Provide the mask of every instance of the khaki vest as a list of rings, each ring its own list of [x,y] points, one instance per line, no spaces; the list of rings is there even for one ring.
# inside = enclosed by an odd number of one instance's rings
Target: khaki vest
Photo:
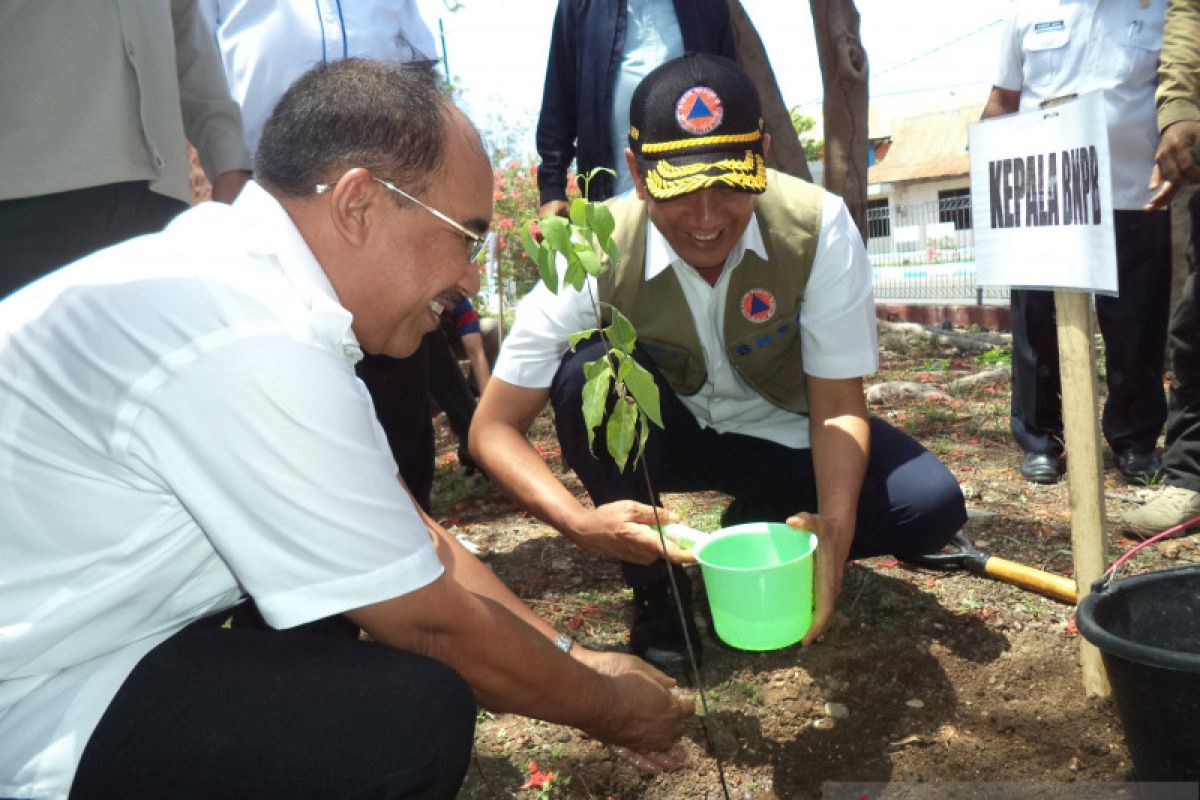
[[[756,211],[768,258],[765,262],[749,250],[731,275],[722,331],[728,359],[743,380],[769,402],[788,411],[806,415],[808,405],[797,317],[815,256],[824,199],[823,190],[797,178],[769,170],[767,191],[758,200]],[[649,282],[643,280],[647,216],[645,203],[632,196],[608,202],[616,222],[614,237],[619,247],[620,261],[598,279],[600,300],[621,310],[633,323],[640,341],[676,394],[691,395],[702,389],[707,377],[700,341],[682,289],[672,269],[666,269]],[[607,307],[601,306],[606,326],[612,317]]]

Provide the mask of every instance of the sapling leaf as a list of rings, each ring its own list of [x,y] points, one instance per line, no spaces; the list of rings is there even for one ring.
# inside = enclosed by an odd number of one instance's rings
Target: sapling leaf
[[[619,248],[615,240],[610,240],[604,247],[605,251],[608,256],[610,264],[614,266],[618,263],[619,255]]]
[[[580,259],[578,254],[573,251],[566,252],[567,264],[567,268],[564,274],[563,280],[565,284],[572,287],[577,291],[582,291],[586,279],[587,273]]]
[[[626,317],[616,308],[610,306],[612,313],[612,320],[605,332],[614,348],[626,353],[632,353],[636,340],[636,331],[630,320]]]
[[[649,432],[649,426],[646,415],[642,413],[637,414],[638,435],[638,451],[635,457],[635,463],[645,455]]]
[[[629,357],[622,362],[618,375],[618,379],[625,384],[630,395],[635,399],[640,410],[660,428],[664,427],[661,416],[659,388],[654,381],[652,374],[633,359]]]
[[[601,262],[593,250],[589,249],[578,253],[579,259],[585,271],[592,276],[599,276],[604,271],[605,267]]]
[[[565,253],[571,248],[571,233],[570,222],[562,217],[554,216],[549,216],[542,219],[539,225],[545,243],[555,250]]]
[[[582,412],[588,436],[589,452],[594,444],[594,431],[602,423],[611,386],[613,375],[609,369],[604,365],[604,359],[599,359],[586,365],[585,369],[597,364],[601,369],[590,375],[583,388],[582,395]]]
[[[623,472],[634,442],[637,417],[637,405],[630,399],[619,398],[608,420],[606,427],[607,444],[609,453],[617,464],[619,471]]]
[[[615,220],[609,208],[601,204],[592,204],[589,209],[590,213],[588,221],[589,227],[594,231],[602,246],[607,248],[615,228]]]
[[[593,204],[580,197],[575,197],[570,204],[570,222],[579,227],[590,227],[588,218],[589,214],[588,208]]]
[[[598,331],[597,327],[575,332],[569,335],[569,339],[570,349],[574,352],[579,342],[587,339],[594,335]],[[589,362],[589,364],[594,363],[598,363],[596,362]]]
[[[530,258],[537,265],[540,277],[550,291],[554,293],[558,292],[558,278],[553,251],[533,239],[529,229],[535,222],[531,220],[528,224],[519,229],[519,235],[523,246]]]

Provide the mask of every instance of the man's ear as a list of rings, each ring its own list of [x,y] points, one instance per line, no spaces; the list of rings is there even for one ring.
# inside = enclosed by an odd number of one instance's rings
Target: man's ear
[[[632,179],[637,197],[644,202],[650,199],[644,185],[644,181],[640,172],[638,162],[631,149],[627,147],[624,152],[624,156]]]
[[[365,242],[369,231],[369,225],[376,218],[379,193],[375,191],[376,185],[368,170],[358,167],[344,173],[330,191],[330,218],[335,230],[349,243],[354,246],[359,246]]]

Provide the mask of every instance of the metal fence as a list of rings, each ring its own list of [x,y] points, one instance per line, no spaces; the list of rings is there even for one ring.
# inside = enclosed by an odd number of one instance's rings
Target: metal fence
[[[867,249],[873,275],[874,294],[877,301],[890,302],[1008,304],[1009,292],[1004,288],[977,289],[975,282],[974,231],[971,216],[970,197],[966,190],[943,193],[937,201],[918,204],[893,205],[889,199],[869,201],[867,213],[869,235]]]

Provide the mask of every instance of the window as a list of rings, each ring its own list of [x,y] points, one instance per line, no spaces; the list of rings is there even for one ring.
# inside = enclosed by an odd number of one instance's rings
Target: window
[[[869,238],[885,238],[891,235],[890,220],[889,198],[880,199],[867,201],[867,222]]]
[[[938,214],[939,222],[953,222],[955,230],[972,229],[971,212],[971,201],[969,188],[938,191]]]

